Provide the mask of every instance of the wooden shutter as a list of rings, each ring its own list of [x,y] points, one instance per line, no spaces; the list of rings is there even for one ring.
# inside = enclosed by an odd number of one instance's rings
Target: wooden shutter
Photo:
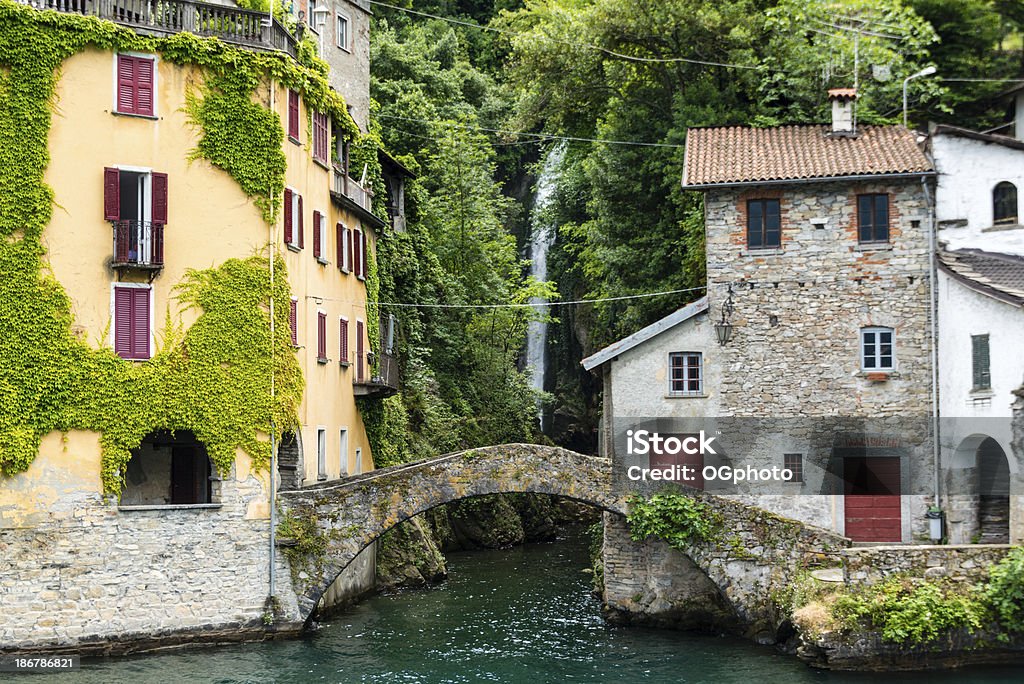
[[[297,301],[293,299],[290,301],[289,320],[291,335],[291,342],[293,346],[298,346],[297,313]]]
[[[116,221],[120,220],[119,203],[119,170],[115,168],[107,167],[104,170],[104,216],[106,221]]]
[[[117,112],[132,114],[136,113],[136,58],[125,55],[117,55]]]
[[[115,262],[123,264],[129,262],[130,256],[130,226],[128,221],[118,221],[114,223],[115,239]]]
[[[168,206],[168,177],[166,173],[158,173],[154,172],[152,175],[152,201],[151,214],[153,223],[165,224],[167,222]]]
[[[135,58],[135,112],[140,115],[152,116],[154,112],[154,94],[153,90],[154,78],[154,60],[145,58]]]
[[[289,90],[288,93],[288,135],[292,138],[297,140],[299,136],[299,96],[297,91]]]
[[[133,299],[132,322],[132,358],[139,359],[150,359],[150,300],[151,290],[143,288],[132,288]]]
[[[322,312],[318,312],[317,328],[318,342],[318,360],[326,359],[326,314]]]
[[[364,230],[361,234],[361,240],[360,253],[361,257],[360,272],[360,277],[365,280],[367,276],[367,238]]]
[[[122,358],[132,358],[132,336],[131,332],[132,310],[132,288],[115,287],[114,292],[114,343],[115,353]]]
[[[357,380],[362,382],[364,378],[364,323],[361,321],[357,321],[356,328],[356,350]]]
[[[353,260],[351,265],[351,269],[354,275],[358,278],[362,278],[360,267],[362,262],[361,257],[360,250],[362,243],[360,230],[355,230],[353,233],[352,243],[353,241]]]
[[[284,192],[284,240],[286,244],[293,244],[293,207],[292,209],[293,200],[292,191],[286,188]]]
[[[989,389],[991,385],[990,358],[989,335],[972,335],[972,355],[973,389]]]
[[[321,213],[314,209],[313,216],[313,250],[314,258],[321,259]]]
[[[300,249],[304,247],[304,242],[303,199],[301,195],[298,195],[297,204],[297,210],[298,214],[297,219],[297,245]]]
[[[340,327],[339,334],[340,338],[339,347],[340,361],[346,364],[349,360],[349,342],[348,321],[343,318],[340,321]]]
[[[344,227],[340,222],[336,224],[336,259],[339,269],[344,270],[344,255],[345,251],[344,236]]]
[[[151,248],[151,262],[155,265],[163,265],[164,261],[164,251],[163,247],[164,237],[164,227],[162,223],[157,223],[152,226],[151,233],[151,239],[152,243]]]
[[[353,243],[353,231],[349,228],[345,228],[345,236],[347,257],[345,261],[345,266],[344,271],[349,274],[353,268],[353,252],[354,248]]]

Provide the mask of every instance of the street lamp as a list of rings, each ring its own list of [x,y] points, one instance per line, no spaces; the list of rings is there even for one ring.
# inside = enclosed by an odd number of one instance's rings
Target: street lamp
[[[726,345],[731,339],[733,330],[733,326],[731,322],[731,317],[733,310],[733,304],[732,299],[733,293],[731,283],[728,286],[728,295],[726,301],[722,304],[721,320],[714,326],[717,339],[720,345]]]
[[[313,24],[319,36],[320,57],[324,59],[324,33],[326,25],[327,15],[331,12],[327,7],[317,6],[311,10]]]
[[[906,128],[908,124],[908,84],[910,80],[921,77],[929,76],[936,73],[937,70],[935,66],[928,66],[920,71],[904,79],[902,88],[903,102],[903,124]]]

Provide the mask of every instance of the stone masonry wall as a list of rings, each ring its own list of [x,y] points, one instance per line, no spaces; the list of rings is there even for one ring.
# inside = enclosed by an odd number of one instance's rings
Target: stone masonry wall
[[[818,182],[767,189],[722,189],[708,191],[706,199],[707,270],[711,317],[716,320],[731,283],[735,310],[733,340],[721,350],[722,362],[731,372],[722,374],[721,403],[729,415],[744,416],[928,416],[930,408],[929,263],[926,199],[919,181],[891,182]],[[860,368],[858,331],[869,325],[895,328],[895,370],[885,382],[872,382]],[[748,250],[746,246],[746,200],[772,197],[780,198],[782,230],[781,249]],[[858,244],[856,195],[863,193],[888,193],[890,197],[890,244],[864,246]],[[818,228],[811,219],[824,219],[824,227]]]
[[[977,582],[986,578],[989,566],[1002,560],[1013,547],[1009,545],[966,545],[962,546],[916,545],[912,546],[885,546],[850,548],[843,552],[844,578],[847,585],[872,585],[890,576],[907,574],[913,577],[938,578],[947,577],[962,581]]]

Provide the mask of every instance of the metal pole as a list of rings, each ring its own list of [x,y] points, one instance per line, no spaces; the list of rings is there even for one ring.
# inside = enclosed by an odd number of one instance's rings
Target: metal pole
[[[928,217],[930,264],[929,291],[932,381],[931,401],[932,405],[932,447],[934,478],[934,505],[941,508],[940,503],[940,458],[939,435],[937,330],[937,310],[935,281],[937,277],[935,221],[935,210],[933,204],[933,196],[929,189],[927,178],[922,178],[922,186],[925,194]]]
[[[270,489],[269,497],[270,507],[269,552],[269,595],[271,599],[276,596],[275,571],[276,536],[276,488],[277,466],[276,443],[276,426],[274,420],[274,411],[276,392],[276,370],[275,301],[274,296],[275,272],[276,217],[269,227],[269,257],[270,299],[269,303],[270,321],[270,354],[271,364],[270,387],[270,444],[271,450],[269,479]],[[275,92],[276,86],[273,78],[270,78],[270,111],[275,112]],[[274,188],[269,188],[269,198],[272,206],[274,195]],[[271,0],[271,20],[272,16],[273,0]]]

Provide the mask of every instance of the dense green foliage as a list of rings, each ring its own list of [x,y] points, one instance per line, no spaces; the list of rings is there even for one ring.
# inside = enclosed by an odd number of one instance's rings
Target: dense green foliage
[[[713,540],[719,534],[722,524],[721,518],[709,504],[691,496],[675,493],[660,493],[647,498],[635,496],[630,499],[627,520],[629,524],[631,537],[635,541],[642,541],[650,537],[656,537],[663,540],[676,549],[685,550],[692,545]]]
[[[1007,630],[1019,633],[1024,632],[1024,547],[1016,547],[1005,558],[989,570],[989,580],[985,594],[987,599],[999,621]]]

